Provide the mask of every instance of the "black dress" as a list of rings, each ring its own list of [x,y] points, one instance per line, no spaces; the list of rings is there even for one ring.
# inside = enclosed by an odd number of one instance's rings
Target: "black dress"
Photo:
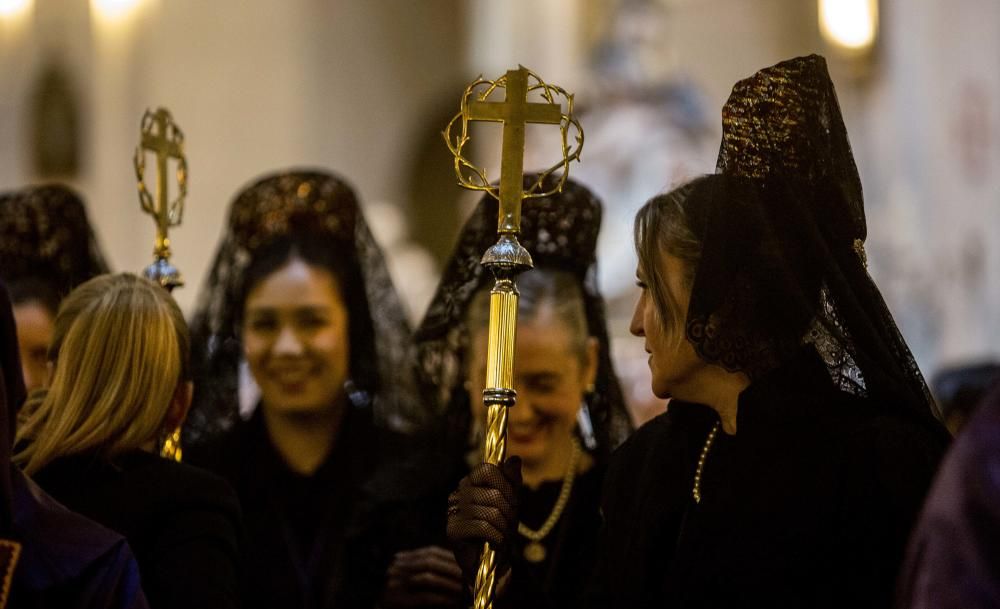
[[[509,561],[510,579],[503,593],[494,600],[498,609],[518,609],[528,607],[540,609],[577,608],[583,596],[582,578],[593,570],[602,522],[600,511],[606,468],[599,460],[591,468],[576,476],[570,497],[557,523],[541,542],[545,550],[544,560],[535,563],[526,559],[525,549],[530,540],[517,533],[503,559]],[[449,544],[445,532],[447,524],[448,496],[469,472],[467,457],[454,439],[441,441],[449,436],[443,431],[438,434],[414,439],[402,450],[414,456],[391,477],[381,476],[381,480],[393,480],[395,501],[382,505],[370,530],[370,537],[384,548],[378,555],[389,556],[399,551],[434,545],[448,548]],[[518,517],[523,524],[535,531],[540,529],[553,511],[562,487],[562,480],[550,480],[533,489],[523,484],[518,490]],[[464,607],[472,606],[473,599],[470,592],[460,604]]]
[[[700,504],[691,497],[696,463],[717,415],[705,407],[678,403],[639,430],[613,457],[604,494],[605,527],[601,540],[600,560],[588,594],[589,607],[676,607],[695,608],[758,607],[891,607],[893,589],[906,541],[945,446],[941,434],[921,423],[881,413],[868,401],[835,390],[825,367],[815,354],[802,356],[756,381],[740,396],[736,436],[719,433],[704,466]]]
[[[117,458],[111,463],[89,456],[74,456],[57,459],[35,474],[34,480],[59,502],[125,536],[136,557],[146,597],[153,609],[178,608],[221,608],[238,606],[240,518],[239,508],[234,492],[224,480],[190,465],[174,462],[146,452],[137,451]]]
[[[558,522],[546,538],[541,542],[545,549],[545,559],[539,563],[526,560],[524,552],[529,540],[519,534],[515,537],[511,554],[511,581],[505,594],[497,603],[497,607],[522,608],[557,609],[578,607],[582,597],[581,579],[592,570],[601,523],[599,508],[604,472],[602,467],[596,466],[577,476],[567,505]],[[520,489],[518,509],[520,521],[533,530],[539,530],[554,509],[563,481],[547,481],[534,490],[525,486]]]
[[[381,545],[370,541],[370,516],[377,502],[369,491],[384,444],[371,418],[370,408],[349,407],[331,454],[312,476],[305,476],[291,470],[269,440],[260,407],[252,417],[218,440],[190,453],[190,459],[222,475],[235,486],[243,511],[247,539],[243,593],[245,608],[342,608],[374,606],[386,560],[379,554]]]

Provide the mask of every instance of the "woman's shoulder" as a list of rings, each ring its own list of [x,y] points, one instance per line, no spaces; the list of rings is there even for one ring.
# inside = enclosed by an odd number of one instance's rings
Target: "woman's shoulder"
[[[631,466],[638,460],[642,460],[651,454],[659,451],[669,444],[676,444],[678,440],[694,436],[703,438],[715,420],[713,411],[703,406],[673,400],[669,405],[666,411],[650,420],[637,429],[612,455],[612,469]]]
[[[605,477],[604,498],[634,496],[636,490],[646,485],[650,479],[657,479],[668,485],[670,480],[682,480],[691,461],[716,419],[714,412],[703,406],[672,400],[666,412],[650,420],[633,433],[611,456]]]
[[[172,510],[199,509],[214,510],[232,514],[234,519],[238,517],[239,506],[236,494],[224,479],[204,469],[175,461],[142,451],[134,451],[108,461],[86,459],[82,457],[65,459],[65,463],[53,463],[54,478],[61,478],[63,489],[68,484],[67,475],[75,472],[78,477],[73,488],[64,490],[68,497],[76,497],[78,503],[114,503],[118,500],[124,501],[125,517],[144,513],[159,516]],[[45,487],[46,477],[39,480]]]
[[[866,448],[870,452],[886,454],[899,453],[923,453],[939,459],[950,442],[950,437],[944,426],[929,414],[923,418],[896,411],[890,405],[880,404],[870,398],[842,392],[838,392],[827,398],[826,415],[820,422],[827,432],[837,436],[841,444],[849,449]]]
[[[165,492],[172,491],[191,500],[205,501],[237,505],[236,495],[231,486],[224,478],[206,469],[184,462],[179,462],[154,455],[149,455],[142,467],[137,469],[136,474],[154,476]]]

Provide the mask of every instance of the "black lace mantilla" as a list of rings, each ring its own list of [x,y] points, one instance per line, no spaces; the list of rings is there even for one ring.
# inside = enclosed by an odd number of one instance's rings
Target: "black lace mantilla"
[[[402,305],[390,279],[383,256],[364,219],[354,192],[344,180],[326,172],[293,170],[263,177],[240,192],[232,203],[226,228],[206,283],[200,295],[192,324],[192,357],[199,383],[186,431],[189,440],[201,441],[231,427],[239,419],[238,372],[242,354],[238,326],[238,302],[244,289],[243,278],[256,253],[275,239],[302,231],[328,239],[331,245],[353,253],[351,260],[363,285],[345,287],[350,290],[363,290],[374,333],[374,348],[365,368],[376,371],[377,383],[371,395],[358,399],[356,393],[369,388],[352,387],[352,402],[373,404],[377,422],[393,428],[404,428],[413,423],[415,393],[406,371],[406,352],[410,331]]]
[[[796,353],[804,342],[813,346],[826,363],[835,384],[844,391],[876,398],[882,404],[927,418],[937,411],[920,371],[871,277],[867,273],[863,245],[866,227],[861,184],[833,86],[823,58],[815,55],[781,62],[737,83],[722,111],[723,135],[717,172],[732,178],[702,213],[703,253],[694,281],[686,332],[702,358],[755,376],[772,369]]]
[[[84,203],[77,193],[65,186],[53,184],[31,187],[0,195],[0,277],[11,282],[27,278],[45,279],[59,296],[64,296],[79,284],[95,276],[108,272],[108,268],[86,214]]]
[[[623,441],[631,431],[631,424],[611,358],[604,303],[597,283],[596,248],[602,211],[600,202],[589,190],[568,179],[562,192],[548,197],[526,200],[522,208],[520,243],[531,253],[535,267],[570,271],[578,278],[582,291],[590,334],[599,340],[600,358],[595,389],[589,406],[600,450],[611,450]],[[434,396],[430,405],[437,415],[450,416],[463,423],[469,407],[464,395],[462,363],[467,340],[465,325],[466,311],[476,293],[492,283],[493,277],[480,263],[483,253],[496,242],[498,207],[497,201],[488,195],[483,197],[462,230],[458,243],[444,270],[441,282],[422,323],[415,334],[417,373],[424,395]],[[525,188],[534,183],[535,176],[525,176]],[[460,437],[468,430],[453,430]]]

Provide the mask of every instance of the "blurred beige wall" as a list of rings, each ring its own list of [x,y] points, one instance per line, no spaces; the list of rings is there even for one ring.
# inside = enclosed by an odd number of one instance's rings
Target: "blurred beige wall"
[[[187,285],[176,293],[178,301],[189,312],[219,237],[227,204],[237,189],[262,172],[293,166],[327,167],[348,177],[365,203],[401,204],[407,198],[401,172],[408,162],[409,143],[443,90],[463,75],[461,0],[320,1],[316,0],[141,0],[134,12],[111,21],[98,18],[82,0],[35,0],[32,14],[2,32],[0,67],[0,188],[12,188],[34,179],[25,157],[27,98],[36,71],[48,52],[59,52],[73,69],[84,122],[83,171],[72,183],[83,191],[103,247],[115,270],[139,270],[151,260],[153,223],[139,212],[131,163],[141,115],[147,107],[167,106],[185,133],[190,182],[184,225],[172,236],[176,264],[186,275]]]

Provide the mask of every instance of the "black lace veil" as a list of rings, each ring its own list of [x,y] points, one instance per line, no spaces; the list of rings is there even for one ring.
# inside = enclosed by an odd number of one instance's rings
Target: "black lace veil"
[[[598,452],[606,453],[618,446],[631,432],[632,426],[611,360],[604,302],[597,284],[596,247],[602,212],[601,203],[588,189],[568,179],[562,192],[549,197],[527,200],[523,206],[520,241],[531,254],[535,267],[571,272],[579,282],[590,334],[599,341],[600,355],[594,393],[588,403]],[[445,417],[453,442],[468,439],[469,407],[462,366],[469,335],[465,326],[467,310],[477,292],[493,283],[492,275],[479,263],[486,249],[495,243],[498,205],[495,199],[485,195],[463,228],[456,247],[445,268],[440,284],[425,316],[415,335],[417,375],[423,393],[437,417]],[[536,176],[525,176],[525,188],[534,183]]]
[[[416,409],[411,405],[416,396],[405,363],[410,330],[402,305],[390,279],[381,250],[373,238],[352,188],[342,179],[326,172],[294,170],[265,176],[241,191],[232,203],[224,233],[192,320],[192,359],[196,383],[195,398],[185,431],[186,440],[198,443],[230,428],[239,420],[239,368],[243,357],[239,326],[245,274],[257,255],[278,239],[295,239],[302,234],[321,239],[346,261],[348,285],[342,287],[363,311],[352,311],[351,325],[363,324],[365,340],[352,345],[352,385],[348,389],[352,403],[372,406],[376,423],[401,431],[414,424]],[[355,313],[370,318],[357,320]]]
[[[50,286],[56,297],[63,297],[79,284],[109,270],[87,217],[83,201],[77,193],[64,185],[51,184],[29,187],[21,190],[0,194],[0,277],[11,284],[30,279],[43,281]]]
[[[920,371],[866,267],[864,245],[866,226],[861,185],[833,86],[823,58],[815,55],[781,62],[737,83],[723,109],[723,136],[717,171],[727,177],[701,213],[702,256],[695,274],[686,333],[702,358],[753,376],[774,368],[810,343],[824,360],[839,390],[870,397],[889,408],[930,420],[937,411]]]

